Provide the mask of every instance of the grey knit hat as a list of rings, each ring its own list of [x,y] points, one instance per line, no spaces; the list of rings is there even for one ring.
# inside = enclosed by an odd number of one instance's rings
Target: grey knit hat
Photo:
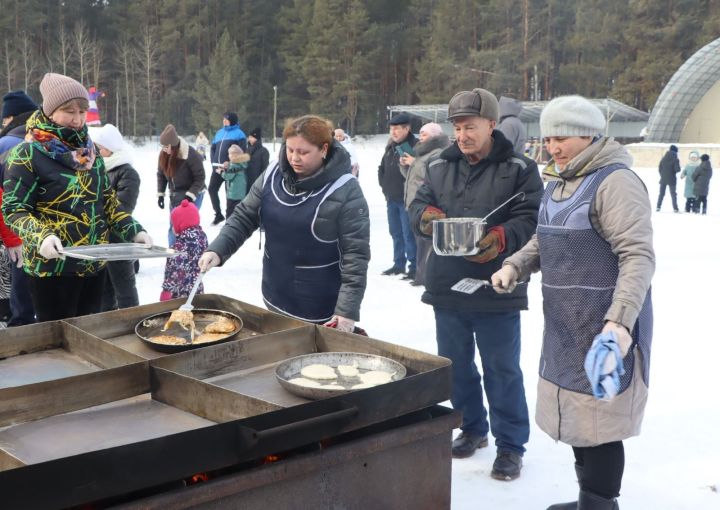
[[[178,145],[180,141],[174,125],[168,124],[164,129],[161,134],[159,140],[161,145],[165,146],[169,145],[174,146]]]
[[[557,97],[546,105],[542,111],[540,118],[540,129],[542,137],[587,136],[593,136],[604,134],[606,125],[606,120],[601,110],[584,97],[576,95]]]
[[[450,101],[448,107],[448,119],[452,120],[459,117],[468,116],[478,116],[490,120],[498,121],[499,115],[499,108],[498,101],[494,94],[482,88],[476,88],[471,91],[462,91],[455,94]]]
[[[80,98],[89,100],[88,92],[83,85],[74,79],[60,74],[52,73],[46,73],[43,78],[40,84],[40,91],[43,100],[42,105],[42,109],[45,114],[49,116],[62,105],[70,100]]]

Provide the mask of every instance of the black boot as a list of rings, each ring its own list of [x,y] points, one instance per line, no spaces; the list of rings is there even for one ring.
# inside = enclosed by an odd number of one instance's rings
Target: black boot
[[[563,503],[551,505],[547,510],[578,510],[578,501],[572,501],[574,502]],[[583,466],[581,466],[576,463],[575,468],[578,484],[582,484],[583,472]]]
[[[580,510],[619,510],[619,506],[616,498],[608,499],[586,491],[580,490],[579,499],[577,509]]]

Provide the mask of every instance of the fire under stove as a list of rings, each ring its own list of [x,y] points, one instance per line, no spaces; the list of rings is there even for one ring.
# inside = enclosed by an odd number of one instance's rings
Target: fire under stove
[[[14,328],[0,332],[0,500],[2,509],[277,509],[316,508],[341,509],[450,509],[451,459],[451,432],[460,422],[458,413],[437,405],[450,397],[450,362],[446,359],[379,340],[294,321],[220,295],[198,296],[199,306],[229,311],[240,316],[248,328],[238,340],[171,355],[151,352],[132,335],[135,323],[152,314],[177,308],[179,300],[62,321]],[[404,364],[408,375],[401,380],[313,402],[289,393],[275,381],[275,366],[290,357],[317,352],[355,352],[382,355]]]

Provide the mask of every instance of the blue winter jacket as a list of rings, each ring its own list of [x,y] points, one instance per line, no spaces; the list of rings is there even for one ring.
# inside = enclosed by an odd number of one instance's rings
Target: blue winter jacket
[[[241,129],[238,124],[225,126],[217,131],[211,145],[211,163],[216,164],[221,164],[229,160],[228,150],[231,145],[236,144],[240,146],[244,152],[247,148],[247,139],[246,135]]]

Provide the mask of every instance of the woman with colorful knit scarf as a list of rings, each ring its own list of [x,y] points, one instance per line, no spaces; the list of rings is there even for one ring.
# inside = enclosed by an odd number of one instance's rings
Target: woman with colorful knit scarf
[[[111,232],[124,241],[152,244],[151,238],[121,205],[110,185],[102,158],[97,155],[86,126],[86,116],[89,104],[86,89],[74,79],[59,74],[47,73],[39,86],[44,103],[28,120],[26,141],[13,148],[7,160],[2,211],[7,224],[23,241],[24,270],[29,276],[30,291],[39,321],[55,320],[99,312],[105,277],[105,263],[65,258],[62,254],[63,246],[108,244]]]

